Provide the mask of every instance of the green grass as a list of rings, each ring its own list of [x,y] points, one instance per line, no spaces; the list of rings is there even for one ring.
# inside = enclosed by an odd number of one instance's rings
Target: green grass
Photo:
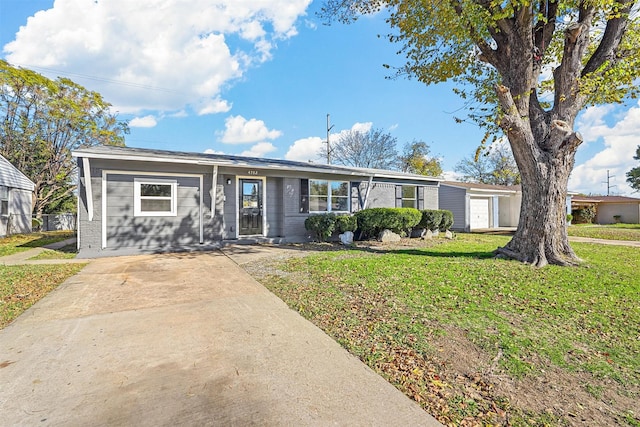
[[[69,277],[75,274],[83,268],[85,264],[59,264],[55,265],[30,265],[8,266],[0,265],[0,329],[5,327],[32,305],[60,284]]]
[[[32,248],[45,246],[45,245],[68,239],[74,237],[75,233],[72,231],[55,231],[53,232],[37,232],[26,234],[20,234],[8,236],[0,239],[0,257],[26,251]]]
[[[271,290],[405,392],[434,413],[443,405],[448,405],[446,416],[441,414],[440,422],[459,424],[465,417],[486,414],[508,409],[508,403],[493,409],[489,403],[459,395],[447,396],[442,378],[425,362],[434,354],[430,344],[453,328],[464,332],[465,336],[488,354],[496,355],[496,371],[517,380],[535,376],[549,367],[571,373],[586,373],[592,380],[583,386],[592,396],[601,393],[605,382],[612,381],[623,390],[637,390],[640,385],[640,273],[640,249],[577,243],[572,245],[585,264],[574,268],[549,266],[540,270],[517,262],[493,258],[492,250],[508,241],[504,236],[462,235],[453,241],[436,243],[433,247],[394,250],[378,253],[357,249],[323,253],[289,261],[280,268],[303,280],[275,276],[263,281]],[[511,419],[512,425],[547,425],[549,414],[513,413]]]
[[[568,226],[568,234],[571,236],[594,238],[612,240],[635,241],[640,241],[640,224],[613,224],[605,225],[583,224]]]
[[[30,260],[39,260],[62,259],[74,259],[77,254],[77,248],[76,244],[67,245],[57,250],[46,250],[35,256],[28,259]]]

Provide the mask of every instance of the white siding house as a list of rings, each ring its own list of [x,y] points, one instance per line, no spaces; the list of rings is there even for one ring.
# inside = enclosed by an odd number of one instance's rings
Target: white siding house
[[[519,219],[522,194],[519,186],[502,186],[474,183],[447,181],[440,183],[439,196],[440,209],[449,210],[454,214],[454,224],[452,229],[467,232],[480,229],[489,229],[503,227],[517,227]]]
[[[32,195],[35,186],[33,182],[2,156],[0,154],[0,237],[17,233],[26,233],[31,231]]]

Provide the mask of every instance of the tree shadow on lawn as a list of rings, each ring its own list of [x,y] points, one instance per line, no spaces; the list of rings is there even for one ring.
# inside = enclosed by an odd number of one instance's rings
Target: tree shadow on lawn
[[[415,256],[445,258],[457,258],[490,259],[495,257],[494,251],[446,251],[438,250],[436,241],[433,246],[407,247],[399,247],[372,241],[370,242],[360,241],[350,246],[346,246],[336,243],[310,243],[294,244],[272,245],[235,245],[231,247],[225,247],[222,251],[237,256],[276,254],[280,252],[300,253],[345,252],[361,252],[373,254],[393,254]]]

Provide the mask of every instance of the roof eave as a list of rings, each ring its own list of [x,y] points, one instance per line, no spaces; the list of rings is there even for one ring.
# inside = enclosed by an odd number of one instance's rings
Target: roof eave
[[[357,170],[346,168],[318,168],[311,166],[308,167],[296,165],[269,164],[268,159],[264,162],[238,161],[227,159],[210,159],[194,157],[174,157],[152,156],[129,154],[119,154],[115,156],[108,153],[98,153],[79,150],[71,152],[73,157],[94,159],[117,160],[152,162],[161,163],[169,161],[173,163],[203,165],[207,166],[252,167],[258,169],[263,169],[325,173],[336,175],[361,176],[379,178],[407,180],[414,180],[438,182],[443,180],[433,177],[408,175],[408,176],[378,171]]]

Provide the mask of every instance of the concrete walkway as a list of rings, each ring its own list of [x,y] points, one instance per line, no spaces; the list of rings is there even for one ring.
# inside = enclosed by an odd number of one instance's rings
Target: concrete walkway
[[[0,425],[83,426],[135,425],[140,426],[179,425],[270,426],[293,425],[307,426],[346,425],[351,426],[436,426],[440,425],[417,405],[264,288],[221,252],[189,253],[106,258],[94,260],[0,332]]]
[[[573,236],[569,236],[569,242],[577,242],[599,244],[619,246],[640,247],[640,241],[631,241],[613,240],[599,239],[584,237]]]

